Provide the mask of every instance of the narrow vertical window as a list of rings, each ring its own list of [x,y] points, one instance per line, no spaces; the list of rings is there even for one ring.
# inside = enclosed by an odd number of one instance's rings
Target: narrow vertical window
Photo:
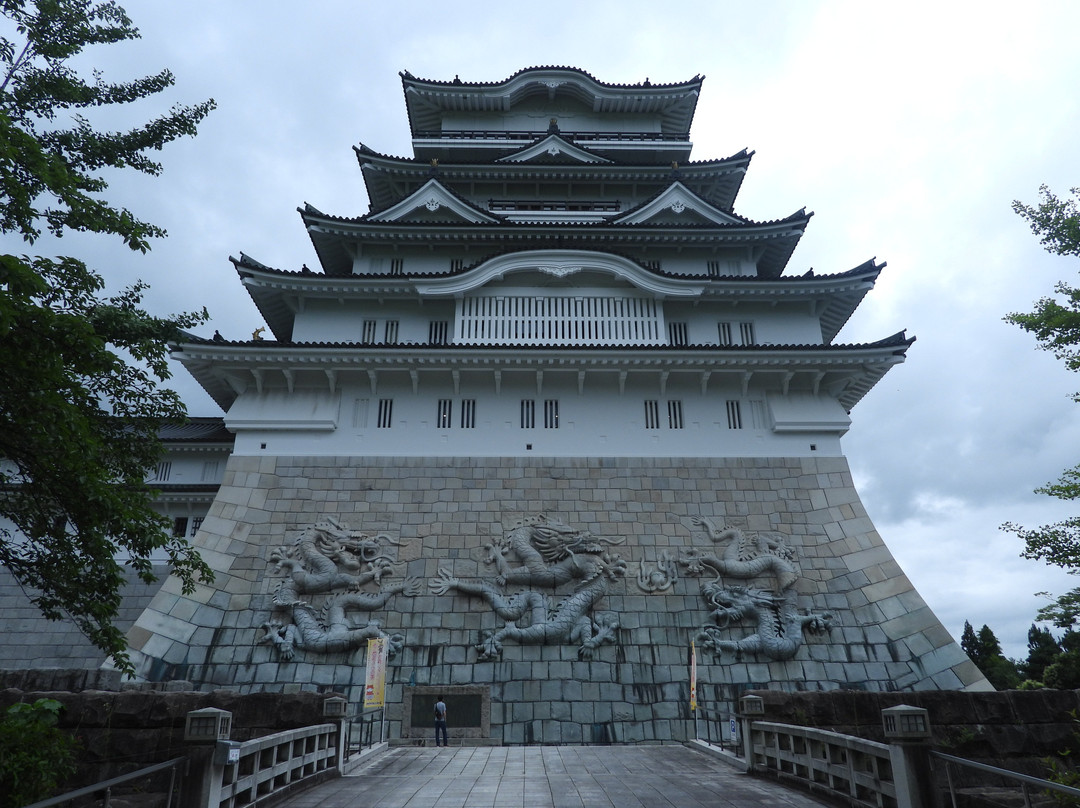
[[[395,275],[401,275],[403,272],[403,259],[399,258],[390,260],[390,274]]]
[[[683,419],[682,402],[678,400],[670,400],[667,402],[668,412],[668,427],[671,429],[683,429]]]
[[[657,271],[661,270],[661,262],[658,260],[646,260],[642,262],[645,267],[650,270]]]
[[[719,277],[721,274],[720,261],[716,260],[711,260],[707,262],[707,269],[709,277]]]
[[[376,334],[377,322],[374,320],[364,320],[362,324],[362,343],[374,343],[376,339]]]
[[[437,428],[444,429],[450,428],[451,424],[452,410],[452,403],[451,399],[439,399],[438,403],[437,420]]]
[[[448,341],[449,325],[448,321],[429,321],[429,343],[435,345],[446,345]]]
[[[718,332],[719,344],[722,346],[730,346],[733,344],[732,337],[732,324],[729,322],[718,322]]]
[[[357,399],[354,401],[353,414],[353,428],[367,428],[368,424],[369,399]]]
[[[177,517],[174,519],[172,537],[181,538],[185,537],[187,533],[188,521],[188,517]]]
[[[645,428],[652,430],[659,429],[659,409],[657,400],[647,400],[644,402],[645,422]]]
[[[463,259],[451,259],[450,264],[450,270],[454,272],[459,271],[463,269]]]
[[[191,525],[191,535],[193,536],[198,533],[205,518],[201,516],[199,517],[193,517]]]
[[[205,461],[202,467],[201,478],[201,482],[216,482],[219,477],[220,461]]]
[[[464,399],[461,403],[461,413],[460,422],[461,428],[465,428],[470,429],[475,428],[475,407],[476,403],[474,399]]]
[[[751,322],[741,322],[739,325],[741,341],[743,345],[755,345],[756,343],[754,324]]]
[[[158,463],[155,470],[154,481],[163,482],[169,480],[171,473],[171,461],[163,461]]]
[[[673,346],[686,346],[688,343],[688,327],[686,322],[668,322],[668,332],[669,344]]]
[[[377,428],[390,428],[392,424],[392,419],[393,399],[380,399],[378,407],[378,417]]]
[[[555,399],[550,399],[544,401],[544,429],[557,429],[559,426],[559,401]]]
[[[736,400],[727,400],[726,405],[727,423],[729,429],[742,429],[742,418],[740,401]]]
[[[535,428],[535,401],[530,399],[523,399],[520,403],[520,427],[524,429],[531,429]]]
[[[389,320],[385,322],[384,335],[384,342],[387,344],[396,344],[398,341],[398,328],[399,324],[397,320]]]

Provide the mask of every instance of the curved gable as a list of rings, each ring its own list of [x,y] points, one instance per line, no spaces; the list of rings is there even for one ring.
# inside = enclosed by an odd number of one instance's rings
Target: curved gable
[[[464,295],[511,274],[525,272],[538,272],[561,278],[568,278],[585,271],[600,273],[622,280],[657,297],[699,297],[702,293],[706,284],[699,280],[674,279],[661,277],[629,259],[611,254],[578,250],[537,250],[511,253],[495,257],[464,273],[452,276],[414,281],[414,287],[420,295],[428,297],[447,297]]]

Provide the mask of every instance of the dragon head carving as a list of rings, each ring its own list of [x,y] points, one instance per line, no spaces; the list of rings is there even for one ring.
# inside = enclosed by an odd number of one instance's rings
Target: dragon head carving
[[[723,627],[738,621],[762,608],[774,608],[777,604],[778,598],[771,593],[760,589],[738,586],[725,586],[717,582],[711,582],[701,588],[706,599],[714,608],[712,615],[720,626]]]

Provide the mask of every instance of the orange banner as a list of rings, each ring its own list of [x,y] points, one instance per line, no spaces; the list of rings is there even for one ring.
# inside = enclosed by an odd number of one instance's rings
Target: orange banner
[[[368,640],[367,651],[365,685],[363,705],[364,709],[385,707],[386,645],[386,638],[373,638]]]

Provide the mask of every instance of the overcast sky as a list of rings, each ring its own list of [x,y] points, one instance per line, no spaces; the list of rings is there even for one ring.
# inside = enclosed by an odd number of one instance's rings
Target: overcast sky
[[[1026,309],[1060,278],[1075,279],[1078,261],[1046,255],[1011,205],[1014,198],[1035,203],[1041,182],[1063,194],[1080,182],[1080,3],[877,3],[855,2],[550,2],[521,4],[470,2],[280,2],[120,0],[144,35],[141,41],[97,48],[87,61],[115,81],[171,68],[177,87],[124,113],[123,122],[141,122],[174,104],[215,98],[218,105],[197,136],[167,147],[161,178],[114,175],[109,197],[170,231],[147,257],[130,253],[117,241],[77,237],[37,247],[85,256],[118,289],[139,277],[152,284],[147,306],[158,314],[208,307],[212,320],[203,330],[245,340],[262,323],[227,259],[242,251],[273,267],[294,270],[317,261],[295,208],[306,201],[334,216],[363,215],[368,205],[352,146],[361,142],[384,154],[411,154],[399,70],[424,78],[498,82],[527,65],[572,65],[610,83],[674,82],[706,76],[692,131],[695,160],[721,158],[747,147],[756,150],[735,211],[758,221],[783,217],[805,206],[816,212],[787,272],[841,273],[874,256],[889,265],[839,339],[844,342],[874,341],[904,329],[918,337],[907,358],[852,411],[853,427],[843,443],[864,502],[879,531],[920,592],[958,639],[964,620],[993,628],[1010,656],[1026,657],[1026,633],[1045,589],[1058,594],[1080,582],[1038,562],[1021,560],[1019,540],[997,528],[1007,520],[1033,525],[1067,515],[1065,505],[1031,492],[1080,460],[1080,407],[1069,399],[1080,383],[1022,331],[1001,321],[1007,312]],[[217,408],[178,364],[174,381],[194,415],[219,415]]]

